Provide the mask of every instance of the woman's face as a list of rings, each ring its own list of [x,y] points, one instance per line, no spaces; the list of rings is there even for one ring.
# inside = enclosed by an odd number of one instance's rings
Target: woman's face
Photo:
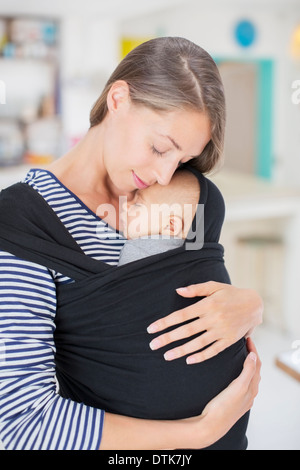
[[[139,189],[143,189],[156,183],[167,185],[179,164],[184,163],[201,154],[211,137],[209,120],[206,114],[188,110],[178,110],[167,112],[156,112],[147,107],[134,105],[130,99],[126,82],[119,82],[124,85],[111,90],[111,94],[108,98],[109,110],[105,120],[105,132],[103,152],[104,163],[112,189],[117,192],[127,194]]]

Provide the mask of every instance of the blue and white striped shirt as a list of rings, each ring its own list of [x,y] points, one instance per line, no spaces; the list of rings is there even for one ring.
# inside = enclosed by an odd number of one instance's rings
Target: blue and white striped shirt
[[[55,348],[53,333],[55,328],[56,300],[56,283],[65,282],[72,282],[72,280],[43,266],[20,259],[9,253],[0,251],[0,438],[7,450],[28,449],[88,450],[99,449],[104,417],[103,411],[61,397],[57,392],[57,385],[55,377]],[[120,234],[108,226],[87,207],[51,173],[45,170],[35,169],[29,172],[24,181],[38,191],[56,213],[69,232],[87,255],[112,265],[118,265],[119,256],[125,240]]]

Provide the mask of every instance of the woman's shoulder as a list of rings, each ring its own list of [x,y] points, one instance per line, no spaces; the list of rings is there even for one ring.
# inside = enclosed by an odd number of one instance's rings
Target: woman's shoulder
[[[194,167],[190,165],[186,165],[185,168],[191,172],[197,177],[200,187],[200,198],[199,203],[209,207],[213,208],[218,211],[221,216],[225,211],[225,202],[222,194],[220,190],[216,184],[212,181],[210,177],[202,173]]]
[[[205,234],[206,240],[218,242],[224,221],[225,217],[225,203],[224,198],[220,190],[216,184],[207,176],[203,176],[203,184],[205,188],[206,195],[204,203],[204,214]]]
[[[221,191],[215,182],[214,182],[208,177],[204,177],[207,185],[207,201],[215,207],[217,208],[218,207],[220,211],[225,212],[225,203],[224,198]]]
[[[54,176],[48,171],[44,169],[34,168],[29,170],[22,182],[27,184],[33,188],[38,192],[45,198],[46,198],[49,191],[62,191],[59,183]]]

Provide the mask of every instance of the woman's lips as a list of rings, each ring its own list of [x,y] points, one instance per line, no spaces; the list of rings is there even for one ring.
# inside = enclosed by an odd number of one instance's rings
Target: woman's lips
[[[147,184],[143,181],[136,175],[134,171],[132,171],[133,177],[135,183],[139,190],[140,189],[146,189],[149,185]]]

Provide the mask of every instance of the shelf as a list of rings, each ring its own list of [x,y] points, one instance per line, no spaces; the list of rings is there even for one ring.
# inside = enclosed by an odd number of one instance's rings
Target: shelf
[[[22,63],[26,62],[27,64],[34,63],[32,64],[41,63],[45,63],[51,65],[53,61],[53,65],[57,65],[58,56],[53,55],[55,56],[41,57],[8,57],[0,56],[0,63],[7,63],[18,62]]]
[[[0,14],[0,78],[5,87],[5,106],[0,105],[0,165],[13,165],[20,160],[20,155],[47,155],[57,159],[56,143],[61,141],[60,67],[60,22],[53,18],[42,18],[35,16],[10,15],[4,16]],[[10,175],[14,175],[15,171],[0,167],[0,181],[3,188],[3,181],[11,181]]]
[[[300,362],[299,357],[297,361],[296,355],[297,351],[288,351],[282,353],[278,355],[275,361],[276,366],[278,367],[290,376],[300,382]]]

